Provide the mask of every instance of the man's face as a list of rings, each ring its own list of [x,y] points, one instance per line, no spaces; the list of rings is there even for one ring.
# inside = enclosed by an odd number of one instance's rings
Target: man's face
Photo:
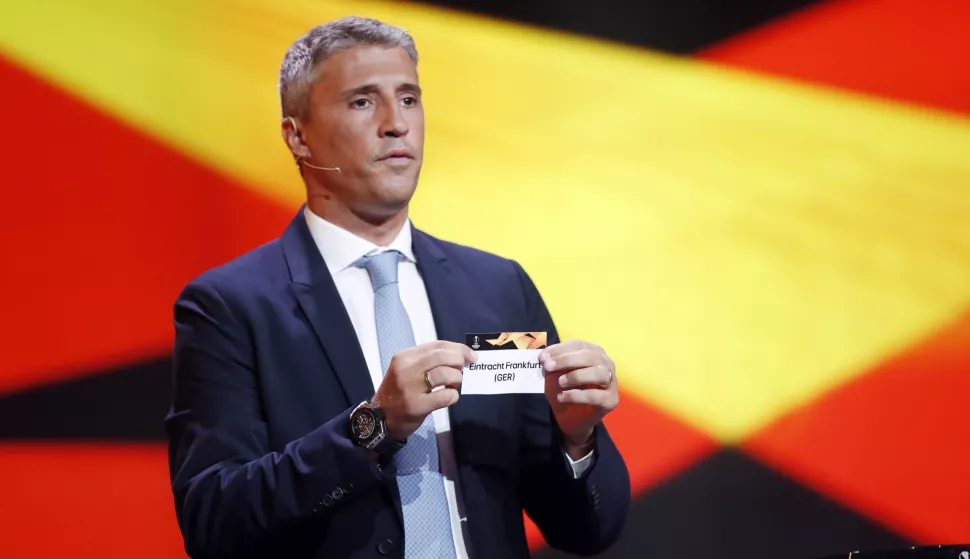
[[[301,126],[305,142],[310,152],[309,163],[324,167],[340,167],[341,173],[304,168],[304,173],[316,173],[329,192],[361,217],[377,219],[389,217],[406,207],[416,188],[423,157],[424,117],[416,66],[404,49],[367,46],[361,46],[337,52],[317,67],[317,80],[311,89],[309,111]]]

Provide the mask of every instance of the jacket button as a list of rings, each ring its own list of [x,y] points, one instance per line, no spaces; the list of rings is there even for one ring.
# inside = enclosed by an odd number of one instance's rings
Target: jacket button
[[[322,505],[329,507],[332,503],[333,505],[333,500],[332,496],[328,494],[329,495],[324,495],[321,501]]]
[[[337,488],[333,490],[332,495],[333,499],[338,500],[344,495],[344,492],[342,488],[338,487]]]
[[[348,482],[345,487],[344,491],[346,492],[344,493],[348,493],[354,488],[354,484],[352,482]]]
[[[377,547],[378,551],[383,555],[389,554],[393,546],[393,542],[389,539],[385,539],[385,540],[379,543]]]

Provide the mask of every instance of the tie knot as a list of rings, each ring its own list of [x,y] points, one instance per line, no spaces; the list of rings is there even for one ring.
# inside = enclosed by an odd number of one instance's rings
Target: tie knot
[[[369,256],[365,256],[356,261],[354,265],[358,267],[363,268],[367,271],[371,279],[373,290],[376,291],[384,286],[398,282],[398,262],[402,259],[403,255],[400,251],[392,250],[378,254]]]

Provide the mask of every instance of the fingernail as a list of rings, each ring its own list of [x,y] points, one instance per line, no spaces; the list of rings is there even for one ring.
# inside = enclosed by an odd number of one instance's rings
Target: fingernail
[[[565,393],[558,393],[557,396],[557,400],[560,402],[564,402],[565,400]]]
[[[567,379],[565,375],[559,377],[559,385],[564,388],[567,384]]]
[[[548,372],[549,371],[553,370],[555,367],[555,361],[553,360],[547,360],[545,364],[545,368]]]

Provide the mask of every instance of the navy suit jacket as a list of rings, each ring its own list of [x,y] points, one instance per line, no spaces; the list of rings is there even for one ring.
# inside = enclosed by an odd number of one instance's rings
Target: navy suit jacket
[[[372,397],[374,389],[354,330],[329,271],[308,230],[301,210],[281,237],[194,279],[175,303],[174,396],[167,422],[171,481],[177,517],[188,554],[195,558],[323,558],[403,556],[405,534],[393,471],[379,468],[348,437],[348,415],[357,404]],[[527,511],[552,547],[586,556],[604,550],[619,537],[629,508],[630,490],[626,466],[602,424],[595,429],[595,462],[580,479],[574,479],[561,450],[560,437],[544,395],[463,396],[449,410],[460,489],[468,516],[464,528],[472,559],[529,557],[521,511]],[[425,282],[439,339],[463,343],[467,332],[548,331],[550,344],[558,342],[555,326],[534,284],[517,263],[477,250],[442,241],[414,229],[413,242],[418,268]]]

